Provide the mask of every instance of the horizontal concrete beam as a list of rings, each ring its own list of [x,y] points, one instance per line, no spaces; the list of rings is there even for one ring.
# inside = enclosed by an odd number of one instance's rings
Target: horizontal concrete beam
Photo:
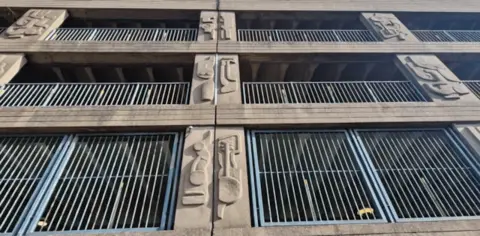
[[[213,235],[218,236],[224,235],[233,236],[260,236],[269,235],[284,236],[297,235],[310,236],[351,235],[380,235],[384,236],[391,235],[405,235],[434,236],[444,235],[457,236],[472,236],[480,234],[480,220],[471,220],[467,221],[448,221],[426,222],[399,223],[375,224],[352,224],[334,225],[312,226],[293,226],[272,227],[227,229],[215,228]]]
[[[3,0],[0,4],[1,7],[14,7],[37,8],[67,8],[96,9],[94,8],[103,9],[174,9],[204,10],[216,10],[216,0],[184,0],[180,1],[176,0],[134,0],[136,1],[128,0],[95,0],[91,1],[79,0]]]
[[[274,126],[295,126],[301,124],[309,124],[322,126],[343,125],[355,124],[358,125],[400,123],[426,123],[431,124],[459,122],[476,122],[480,121],[480,103],[474,102],[427,102],[423,103],[378,103],[310,104],[260,104],[236,105],[232,104],[226,105],[217,105],[217,125]]]
[[[214,106],[208,105],[161,105],[157,106],[138,106],[84,107],[49,107],[17,108],[5,107],[0,110],[0,131],[16,130],[23,130],[47,128],[53,132],[62,128],[71,131],[115,129],[116,128],[123,130],[128,129],[136,129],[144,127],[157,127],[161,128],[180,127],[184,127],[192,125],[214,125],[215,110]]]
[[[213,42],[160,42],[156,43],[148,42],[96,42],[58,41],[9,41],[7,42],[0,42],[0,51],[5,52],[70,52],[93,53],[107,53],[111,52],[130,53],[216,53],[216,43],[212,41]]]
[[[480,53],[480,43],[442,43],[406,42],[386,42],[364,43],[295,43],[257,42],[226,42],[219,42],[218,49],[218,53],[273,53],[277,54],[284,53],[417,53],[421,54],[434,53]]]
[[[368,0],[297,0],[293,1],[289,0],[264,0],[260,1],[256,0],[220,0],[219,10],[253,10],[260,11],[264,10],[275,11],[377,11],[400,12],[476,12],[480,11],[480,1],[474,0],[462,0],[456,1],[453,5],[451,0]]]

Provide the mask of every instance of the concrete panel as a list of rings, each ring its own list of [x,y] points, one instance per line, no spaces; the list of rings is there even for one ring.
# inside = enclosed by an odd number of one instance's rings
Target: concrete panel
[[[3,84],[10,82],[10,81],[20,70],[27,61],[24,55],[22,54],[0,54],[0,85]]]
[[[217,76],[218,80],[218,90],[217,104],[242,104],[242,96],[239,66],[239,60],[238,55],[219,55],[218,60],[218,70],[219,75]]]
[[[214,125],[215,110],[214,106],[204,105],[161,105],[159,106],[115,106],[93,107],[33,107],[23,108],[3,107],[0,111],[0,130],[30,129],[43,128],[50,128],[54,130],[61,128],[67,128],[71,130],[83,130],[88,129],[92,130],[105,129],[120,128],[124,129],[129,128],[152,127],[154,126],[167,128],[172,127],[184,127],[192,125]]]
[[[272,227],[250,228],[240,228],[230,229],[214,228],[214,235],[221,236],[225,235],[232,236],[264,236],[268,235],[283,236],[299,235],[308,236],[356,235],[394,235],[398,236],[403,235],[416,235],[429,236],[440,235],[444,236],[451,235],[459,236],[462,235],[469,236],[480,235],[480,220],[467,220],[465,221],[449,221],[427,222],[398,223],[376,224],[344,224],[334,225],[312,226],[292,226]]]
[[[243,127],[217,127],[215,131],[216,135],[215,175],[216,179],[214,205],[215,209],[214,228],[227,228],[250,227],[251,223],[250,215],[251,215],[250,209],[247,164],[247,151],[245,145],[245,132]]]
[[[236,26],[236,20],[235,13],[233,12],[220,12],[219,15],[219,29],[218,27],[219,40],[228,41],[237,41]]]
[[[186,136],[184,145],[180,179],[174,227],[174,230],[188,228],[200,228],[211,229],[212,225],[213,186],[213,163],[214,143],[213,145],[215,127],[189,127],[186,132]]]
[[[452,101],[456,100],[465,101],[478,101],[478,98],[464,85],[459,83],[460,81],[454,73],[434,55],[397,55],[395,63],[406,78],[419,85],[420,85],[433,101]]]
[[[68,16],[67,10],[49,9],[32,9],[28,11],[19,19],[12,25],[5,30],[0,36],[0,40],[9,40],[7,41],[16,40],[42,40],[46,38],[52,31],[60,26]]]
[[[213,42],[106,42],[78,41],[33,41],[35,42],[19,40],[0,40],[0,52],[15,52],[19,53],[38,52],[54,52],[77,53],[215,53],[216,49],[216,43],[212,41]]]
[[[323,42],[308,43],[302,42],[245,42],[223,41],[219,41],[218,46],[218,53],[234,54],[247,53],[277,54],[286,53],[300,54],[301,53],[390,53],[415,53],[419,54],[434,53],[480,53],[480,43],[451,43],[397,42],[383,42],[365,43],[357,42],[345,43]],[[4,52],[4,47],[0,44],[0,49]],[[6,47],[7,53],[13,50]]]
[[[200,15],[200,21],[198,35],[198,41],[202,42],[207,41],[212,41],[216,42],[218,39],[218,12],[212,11],[202,11]]]
[[[478,102],[453,102],[396,103],[356,103],[334,104],[278,104],[262,105],[258,104],[238,105],[233,104],[217,106],[217,112],[216,121],[217,125],[237,125],[270,127],[279,125],[297,127],[300,125],[330,126],[335,125],[358,125],[402,123],[441,124],[447,124],[455,122],[480,122],[480,107]]]
[[[380,39],[387,42],[407,42],[409,41],[418,42],[418,40],[398,18],[394,14],[384,13],[360,13],[360,19],[363,24]]]
[[[238,11],[242,10],[249,11],[247,10],[258,11],[266,10],[273,11],[361,11],[404,12],[465,12],[476,12],[480,11],[480,1],[474,0],[460,0],[453,2],[450,0],[389,0],[297,0],[293,1],[289,0],[264,0],[260,1],[256,0],[220,0],[219,10],[234,10]]]
[[[215,100],[215,72],[216,56],[213,54],[208,55],[204,54],[200,54],[195,56],[195,66],[191,85],[190,98],[190,104],[214,104]]]
[[[180,1],[176,0],[134,0],[136,1],[128,0],[92,0],[88,1],[82,0],[2,0],[0,4],[3,7],[13,7],[36,8],[65,8],[70,9],[74,8],[87,9],[157,9],[177,9],[200,10],[216,10],[216,0],[184,0]]]

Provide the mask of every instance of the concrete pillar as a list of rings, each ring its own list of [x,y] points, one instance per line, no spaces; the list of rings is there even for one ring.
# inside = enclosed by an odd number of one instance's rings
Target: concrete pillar
[[[234,12],[222,12],[206,11],[202,11],[200,15],[200,23],[199,28],[198,41],[213,41],[217,40],[228,41],[237,41],[236,30],[236,21]]]
[[[419,41],[398,18],[394,14],[382,13],[363,13],[360,15],[360,19],[365,26],[379,38],[387,42],[406,42]]]
[[[217,104],[241,104],[242,102],[240,75],[239,66],[239,60],[238,55],[218,55],[218,87]]]
[[[20,70],[26,62],[27,61],[24,55],[25,54],[0,54],[0,84],[5,84],[10,82],[13,78]]]
[[[51,9],[32,9],[28,11],[19,19],[12,25],[3,32],[0,36],[0,40],[44,40],[52,31],[60,26],[68,16],[67,10]]]
[[[453,127],[460,133],[464,140],[468,143],[471,148],[472,151],[476,152],[476,154],[480,155],[480,124],[458,124]]]
[[[216,41],[217,39],[218,13],[214,11],[202,11],[200,15],[200,21],[198,35],[198,41]]]
[[[419,85],[424,89],[424,93],[430,97],[434,101],[478,101],[478,98],[464,85],[460,83],[458,77],[451,71],[446,66],[440,59],[433,55],[397,55],[395,63],[404,75],[406,78]]]
[[[214,215],[214,228],[247,228],[251,226],[248,180],[247,153],[245,145],[245,133],[243,127],[217,127],[215,131],[216,143],[215,164],[214,162],[215,169],[214,174],[215,178]]]
[[[214,127],[189,127],[186,132],[181,168],[181,173],[177,201],[174,229],[197,228],[206,228],[210,229],[212,225],[213,185],[212,186],[213,173]]]
[[[215,68],[216,56],[213,54],[200,54],[195,56],[195,66],[191,85],[190,100],[190,104],[214,104],[215,100]]]

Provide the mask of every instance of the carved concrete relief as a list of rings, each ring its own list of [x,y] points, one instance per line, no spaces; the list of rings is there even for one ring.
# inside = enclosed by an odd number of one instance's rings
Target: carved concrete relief
[[[0,77],[5,73],[7,65],[6,58],[7,58],[6,55],[0,55]]]
[[[235,27],[234,26],[235,23],[233,22],[232,21],[231,17],[220,15],[219,19],[220,29],[220,40],[232,40],[234,36]]]
[[[6,38],[14,39],[27,37],[32,36],[39,36],[45,32],[53,23],[56,20],[63,14],[63,10],[46,10],[34,9],[36,10],[31,10],[26,13],[18,20],[11,26],[5,31]]]
[[[422,56],[408,56],[405,58],[407,67],[413,74],[418,79],[425,82],[423,85],[428,91],[444,98],[445,99],[453,100],[462,98],[460,97],[468,94],[471,92],[463,84],[459,83],[458,79],[454,76],[444,64],[438,61],[434,60],[429,60],[430,58]]]
[[[237,91],[239,87],[239,74],[237,62],[234,58],[222,58],[220,61],[220,82],[221,84],[220,93],[228,93]]]
[[[202,205],[206,203],[208,199],[208,182],[207,184],[208,175],[207,177],[208,171],[207,170],[211,155],[210,156],[209,147],[212,138],[211,131],[208,131],[204,136],[202,140],[194,144],[192,148],[196,154],[195,158],[191,164],[188,180],[193,187],[184,190],[184,194],[182,200],[183,205]]]
[[[234,135],[219,139],[219,167],[220,165],[218,180],[219,192],[218,201],[217,216],[219,219],[223,219],[225,208],[229,205],[233,204],[242,198],[242,171],[239,167],[237,158],[242,152],[238,135]]]
[[[217,21],[216,16],[212,15],[203,15],[205,16],[201,16],[201,18],[200,27],[207,36],[209,38],[205,38],[205,40],[216,40],[217,36]]]
[[[375,28],[381,35],[384,39],[387,39],[396,38],[400,41],[403,41],[407,39],[408,34],[402,23],[394,16],[390,14],[373,14],[372,16],[368,18]]]
[[[198,61],[196,67],[196,76],[202,80],[204,80],[200,86],[201,92],[201,100],[204,101],[212,101],[214,100],[215,90],[214,78],[215,68],[214,70],[215,62],[215,58],[212,56],[207,56],[202,60]]]

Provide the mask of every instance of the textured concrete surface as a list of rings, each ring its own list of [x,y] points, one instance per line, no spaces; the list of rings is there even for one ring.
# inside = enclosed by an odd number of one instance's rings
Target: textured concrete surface
[[[20,70],[25,64],[27,61],[24,55],[25,54],[0,54],[0,85],[3,84],[10,82],[10,81]]]

